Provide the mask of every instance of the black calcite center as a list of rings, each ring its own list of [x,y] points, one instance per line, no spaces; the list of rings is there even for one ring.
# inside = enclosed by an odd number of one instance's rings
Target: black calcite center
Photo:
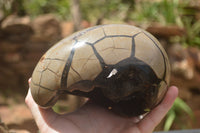
[[[100,87],[96,87],[90,96],[90,98],[99,104],[109,108],[113,111],[119,114],[127,116],[135,116],[140,115],[151,109],[155,106],[156,101],[158,92],[158,85],[160,81],[157,77],[153,70],[148,65],[141,61],[135,58],[136,59],[128,59],[124,60],[113,66],[109,66],[96,78],[96,82],[98,82],[99,86]]]
[[[159,86],[158,85],[161,80],[157,78],[157,77],[153,70],[145,63],[135,58],[133,59],[127,59],[120,62],[115,65],[107,66],[104,69],[99,75],[93,82],[94,90],[86,93],[84,92],[76,91],[73,93],[86,96],[90,98],[94,102],[104,107],[108,108],[112,111],[118,114],[129,117],[133,116],[137,116],[145,113],[155,107],[156,105]]]

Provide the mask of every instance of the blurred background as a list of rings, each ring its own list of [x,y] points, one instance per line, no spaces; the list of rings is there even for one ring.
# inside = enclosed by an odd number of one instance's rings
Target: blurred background
[[[0,132],[36,133],[39,132],[32,117],[24,102],[25,97],[28,89],[28,81],[36,64],[45,51],[58,41],[76,31],[92,26],[102,24],[120,23],[134,25],[142,28],[148,31],[157,37],[167,52],[170,60],[172,72],[171,79],[171,85],[175,85],[179,87],[179,97],[172,108],[167,115],[156,129],[158,131],[169,130],[192,129],[200,128],[200,39],[200,0],[111,0],[24,0],[0,0],[0,121]],[[54,106],[54,110],[60,113],[69,112],[82,105],[84,99],[71,96],[62,96],[59,102]]]

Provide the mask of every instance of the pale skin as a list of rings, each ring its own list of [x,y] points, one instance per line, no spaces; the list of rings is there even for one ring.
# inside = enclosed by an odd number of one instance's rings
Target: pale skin
[[[135,117],[133,118],[127,118],[114,114],[108,110],[98,106],[91,102],[87,102],[84,106],[74,112],[66,114],[58,114],[54,112],[51,108],[47,109],[44,109],[38,106],[34,101],[29,90],[27,95],[25,101],[31,111],[34,118],[39,129],[41,133],[152,133],[154,129],[160,122],[169,110],[171,107],[178,94],[178,88],[174,86],[169,87],[165,97],[161,103],[149,113],[141,120]]]

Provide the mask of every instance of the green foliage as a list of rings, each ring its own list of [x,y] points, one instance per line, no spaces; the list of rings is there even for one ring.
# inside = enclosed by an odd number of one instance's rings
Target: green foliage
[[[102,18],[104,19],[108,19],[113,20],[111,19],[119,20],[121,19],[122,21],[125,16],[126,12],[128,8],[128,5],[129,4],[121,2],[124,0],[97,0],[99,1],[91,0],[82,0],[81,3],[81,11],[82,9],[83,18],[91,22],[93,22],[97,21],[97,20]]]
[[[164,126],[164,131],[166,131],[170,130],[171,127],[176,117],[176,114],[174,110],[172,109],[170,110],[169,111],[166,118]]]
[[[200,47],[200,20],[196,21],[197,22],[192,22],[192,20],[190,19],[185,19],[184,24],[185,22],[185,28],[187,32],[187,33],[182,39],[183,43],[186,43],[184,44],[192,46],[196,46]]]
[[[128,10],[131,3],[134,3],[134,0],[126,2],[123,2],[126,0],[96,0],[98,1],[92,0],[80,0],[80,6],[83,19],[87,20],[91,22],[95,22],[99,19],[104,18],[102,19],[106,19],[113,20],[111,19],[118,20],[123,20],[123,18],[125,18],[127,10]],[[69,19],[71,16],[70,11],[70,7],[71,1],[69,0],[26,0],[25,2],[24,0],[24,5],[28,14],[31,16],[36,16],[40,14],[49,13],[53,13],[59,16],[64,19]]]
[[[146,2],[142,1],[141,3],[136,5],[136,7],[135,12],[132,13],[130,17],[132,19],[138,21],[158,21],[158,16],[159,14],[157,8],[158,10],[158,4],[156,3],[152,3],[148,1]]]
[[[124,18],[128,9],[130,2],[128,3],[122,2],[125,0],[96,0],[98,1],[90,0],[80,0],[80,6],[83,19],[90,21],[90,22],[94,22],[101,18],[106,19],[106,18],[118,20]],[[59,16],[63,19],[67,19],[71,18],[70,7],[71,1],[69,0],[27,0],[23,2],[25,3],[24,4],[27,14],[34,17],[39,15],[40,14],[49,13],[53,13]]]
[[[179,13],[179,8],[178,4],[179,6],[178,2],[179,4],[178,0],[163,0],[160,5],[160,9],[163,9],[161,10],[160,11],[162,15],[163,13],[163,18],[164,16],[166,22],[169,23],[176,23],[177,16],[181,16],[177,13]]]
[[[164,24],[180,23],[180,12],[181,8],[179,2],[179,0],[164,0],[157,2],[148,1],[144,0],[146,1],[142,1],[136,5],[134,6],[136,6],[135,10],[130,17],[132,19],[136,21],[139,21],[157,22]]]
[[[170,129],[175,120],[178,120],[180,115],[184,113],[188,114],[192,120],[194,119],[194,115],[192,110],[191,109],[182,99],[178,98],[177,98],[174,103],[172,107],[167,114],[164,126],[164,130],[167,131]],[[184,123],[181,123],[182,124],[184,125]],[[180,121],[178,122],[180,123]]]
[[[59,16],[64,19],[68,19],[70,16],[70,1],[68,0],[25,0],[24,3],[24,5],[26,9],[27,14],[30,14],[28,15],[35,17],[33,16],[37,16],[41,14],[49,13],[53,13]]]

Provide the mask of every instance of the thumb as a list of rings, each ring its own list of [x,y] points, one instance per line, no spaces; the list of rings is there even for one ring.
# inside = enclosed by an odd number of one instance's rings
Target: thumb
[[[40,130],[45,130],[49,127],[51,126],[51,125],[57,117],[59,115],[55,113],[52,109],[53,108],[45,109],[44,109],[38,106],[33,99],[31,93],[30,89],[29,88],[28,93],[25,99],[25,103],[26,103],[32,114],[34,119],[35,119],[36,123]]]

